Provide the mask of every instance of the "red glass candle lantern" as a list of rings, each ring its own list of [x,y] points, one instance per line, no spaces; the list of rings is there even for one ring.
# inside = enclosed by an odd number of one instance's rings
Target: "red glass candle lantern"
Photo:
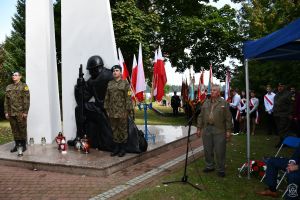
[[[59,146],[61,147],[59,147],[61,151],[62,155],[63,154],[67,153],[67,145],[65,139],[62,139],[60,145]]]
[[[63,139],[65,140],[65,138],[62,133],[63,132],[59,132],[55,139],[55,140],[58,145],[58,150],[61,150],[60,145]]]
[[[87,136],[88,135],[84,135],[84,137],[85,138],[81,139],[81,146],[83,153],[84,153],[88,154],[90,150],[90,147],[89,142]]]

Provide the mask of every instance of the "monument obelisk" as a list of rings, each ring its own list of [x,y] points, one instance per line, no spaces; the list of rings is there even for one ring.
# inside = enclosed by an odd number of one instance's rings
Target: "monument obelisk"
[[[74,88],[78,75],[78,71],[80,64],[83,64],[85,78],[89,77],[86,69],[86,65],[88,58],[94,55],[98,55],[102,57],[105,67],[109,68],[118,63],[117,58],[117,54],[114,34],[109,0],[63,0],[61,3],[61,17],[62,63],[62,95],[63,117],[63,131],[68,140],[75,137],[76,133],[75,110],[76,104],[74,96]]]
[[[30,107],[28,117],[28,139],[32,137],[36,143],[40,143],[42,136],[46,138],[47,143],[52,143],[58,132],[61,131],[61,121],[58,84],[57,70],[56,53],[53,8],[53,4],[52,0],[27,0],[26,3],[26,81],[29,87],[30,93]]]

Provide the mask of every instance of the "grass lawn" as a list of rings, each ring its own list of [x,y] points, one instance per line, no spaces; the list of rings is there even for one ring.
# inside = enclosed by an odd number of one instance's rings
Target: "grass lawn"
[[[179,116],[175,117],[172,116],[172,109],[171,107],[161,106],[157,104],[153,104],[154,107],[158,110],[166,114],[166,116],[163,116],[156,113],[152,110],[147,109],[148,123],[150,125],[185,125],[187,122],[187,120],[185,116],[181,111],[179,114]],[[144,123],[144,110],[139,110],[137,107],[135,110],[135,120],[136,124],[141,125],[145,124]]]
[[[9,127],[9,122],[5,120],[6,121],[0,121],[0,144],[2,144],[12,141],[13,139],[11,132],[10,125]]]
[[[189,177],[189,181],[195,184],[199,184],[200,187],[205,188],[201,192],[196,190],[190,186],[181,184],[162,185],[162,181],[181,180],[183,173],[183,167],[171,174],[164,177],[161,177],[151,184],[143,189],[136,192],[127,198],[129,200],[136,200],[140,199],[147,200],[169,200],[179,199],[194,200],[198,199],[217,200],[234,200],[245,199],[249,200],[272,199],[272,198],[261,197],[256,195],[255,192],[262,190],[266,187],[264,184],[260,183],[260,179],[256,177],[252,177],[249,181],[246,177],[238,178],[238,169],[246,159],[246,135],[240,135],[236,136],[233,136],[231,141],[227,145],[227,159],[226,178],[221,178],[217,177],[215,172],[208,174],[201,173],[204,166],[204,162],[203,158],[198,159],[189,164],[187,173]],[[273,147],[277,141],[277,137],[264,135],[263,133],[258,132],[257,136],[251,137],[251,159],[256,159],[260,160],[265,156],[270,156],[274,155],[277,149]],[[284,149],[281,155],[291,155],[292,151],[289,149]],[[281,190],[285,190],[284,186]]]
[[[250,200],[271,199],[273,198],[259,197],[254,192],[264,189],[265,185],[259,182],[260,178],[252,177],[249,181],[246,177],[238,178],[238,169],[246,160],[246,135],[239,135],[237,136],[233,136],[231,141],[227,145],[227,159],[226,178],[220,178],[216,176],[215,172],[208,174],[203,174],[204,162],[203,158],[198,159],[189,164],[188,171],[189,181],[202,187],[204,190],[200,192],[187,185],[177,184],[163,185],[162,181],[180,180],[183,174],[183,166],[179,169],[169,175],[163,177],[159,177],[151,184],[127,197],[130,200],[154,200],[165,200],[184,199],[188,200],[205,199],[210,200],[214,199],[227,200],[237,200],[241,199]],[[260,160],[265,156],[270,156],[274,155],[277,149],[274,148],[274,144],[277,143],[277,137],[273,136],[267,136],[262,130],[257,130],[256,136],[251,136],[251,159],[256,159]],[[154,104],[155,108],[168,115],[165,116],[159,115],[152,110],[148,110],[148,124],[153,125],[185,125],[187,120],[185,116],[181,113],[178,117],[171,116],[172,108]],[[12,140],[11,130],[7,121],[2,121],[0,124],[0,144],[6,143]],[[136,121],[137,124],[144,124],[144,111],[136,109],[135,111]],[[281,155],[291,155],[292,151],[289,149],[284,149]]]

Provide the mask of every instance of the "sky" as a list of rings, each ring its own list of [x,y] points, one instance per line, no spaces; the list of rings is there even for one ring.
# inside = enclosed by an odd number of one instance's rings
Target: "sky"
[[[11,25],[13,15],[16,13],[16,4],[17,0],[0,0],[0,44],[4,41],[6,36],[9,36],[12,28]],[[183,76],[184,77],[189,77],[189,70],[187,70],[182,74],[175,72],[176,69],[172,67],[170,63],[166,63],[166,68],[168,83],[170,85],[181,85]],[[220,0],[216,3],[212,1],[211,2],[210,4],[219,8],[227,4],[232,5],[230,6],[238,10],[241,6],[242,5],[233,3],[229,0]],[[209,73],[205,71],[204,80],[205,84],[209,83],[208,82],[208,79]],[[196,73],[195,76],[196,84],[198,84],[199,80],[200,74]],[[214,78],[214,83],[220,84],[220,81]],[[229,59],[224,63],[229,63]]]
[[[0,43],[1,43],[5,40],[5,36],[8,35],[9,37],[11,30],[11,24],[12,20],[11,19],[16,12],[16,4],[17,0],[0,0]]]

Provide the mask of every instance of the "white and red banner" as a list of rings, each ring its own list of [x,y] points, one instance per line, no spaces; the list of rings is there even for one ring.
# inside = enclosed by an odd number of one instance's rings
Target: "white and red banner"
[[[157,79],[156,73],[157,69],[157,50],[155,50],[155,54],[153,64],[153,72],[152,81],[151,96],[151,101],[154,95],[155,97],[157,94],[157,89],[156,85],[157,81],[156,79]]]
[[[132,84],[135,91],[135,95],[139,102],[143,101],[144,99],[144,92],[146,89],[145,77],[144,72],[142,55],[142,51],[141,42],[139,46],[139,49],[138,62],[136,67],[134,64],[133,62],[132,77]],[[134,58],[135,60],[135,57]]]
[[[131,83],[133,91],[133,92],[132,96],[135,97],[136,92],[134,91],[136,91],[137,75],[137,68],[138,70],[137,65],[137,63],[136,56],[134,55],[132,67],[131,79]]]
[[[157,54],[157,61],[154,72],[155,73],[154,77],[156,77],[155,80],[156,80],[155,87],[154,91],[156,91],[156,99],[157,101],[161,101],[164,95],[164,88],[167,81],[167,80],[164,63],[164,57],[163,59],[161,48],[159,47]]]
[[[225,94],[224,98],[227,102],[230,97],[230,83],[231,79],[229,70],[227,69],[226,73],[225,88]]]
[[[199,101],[203,103],[206,97],[205,91],[204,78],[204,70],[202,70],[201,73],[199,81],[198,90],[198,101]]]
[[[129,73],[123,57],[122,53],[120,48],[118,48],[119,64],[121,66],[122,70],[122,78],[123,80],[127,80],[128,76],[129,78]]]

